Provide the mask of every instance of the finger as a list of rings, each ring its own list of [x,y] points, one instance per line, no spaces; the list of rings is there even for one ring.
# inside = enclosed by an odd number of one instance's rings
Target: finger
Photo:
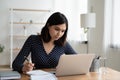
[[[32,63],[25,63],[24,66],[24,71],[26,72],[30,71],[34,69],[34,64]]]
[[[27,66],[31,68],[32,67],[33,69],[34,65],[33,63],[29,63],[31,64],[27,64],[29,65]]]
[[[33,63],[29,65],[33,66],[31,67],[34,67],[34,63]]]
[[[28,64],[27,68],[30,72],[31,69],[32,71],[34,67],[34,64]]]
[[[25,63],[24,66],[27,67],[31,66],[33,64],[31,63]]]

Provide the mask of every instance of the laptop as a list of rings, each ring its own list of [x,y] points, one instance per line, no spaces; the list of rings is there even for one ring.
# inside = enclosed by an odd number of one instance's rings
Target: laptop
[[[95,54],[77,54],[75,55],[62,55],[60,58],[58,65],[57,64],[55,75],[58,76],[66,76],[71,75],[84,74],[88,73],[91,65],[94,57],[95,57]]]

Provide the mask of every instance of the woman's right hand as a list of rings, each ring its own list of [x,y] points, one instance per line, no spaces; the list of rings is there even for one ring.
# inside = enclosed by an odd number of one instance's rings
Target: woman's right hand
[[[25,63],[22,69],[22,71],[25,75],[26,73],[27,72],[33,70],[34,66],[34,63],[26,62],[28,63]]]

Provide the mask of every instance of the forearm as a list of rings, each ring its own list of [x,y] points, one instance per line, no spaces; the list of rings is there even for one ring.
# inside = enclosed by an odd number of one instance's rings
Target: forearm
[[[14,62],[13,61],[12,67],[14,71],[18,71],[18,72],[22,73],[22,71],[23,65],[18,64],[20,63]]]
[[[25,60],[24,56],[25,57],[26,56],[27,57],[29,55],[31,46],[31,37],[29,37],[24,44],[18,55],[16,57],[14,61],[13,62],[12,66],[13,70],[17,71],[22,72],[23,64]]]

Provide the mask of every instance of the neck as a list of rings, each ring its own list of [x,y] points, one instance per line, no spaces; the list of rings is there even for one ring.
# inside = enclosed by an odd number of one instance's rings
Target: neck
[[[52,40],[51,40],[48,42],[47,43],[42,40],[43,43],[45,44],[54,45],[54,41]]]

